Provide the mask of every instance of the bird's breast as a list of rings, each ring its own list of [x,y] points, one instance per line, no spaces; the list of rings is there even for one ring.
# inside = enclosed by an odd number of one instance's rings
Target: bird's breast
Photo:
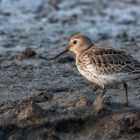
[[[93,64],[83,65],[85,64],[80,63],[76,63],[76,65],[78,69],[81,74],[82,75],[87,79],[92,82],[97,84],[103,87],[106,85],[112,84],[115,83],[120,82],[123,80],[119,78],[118,80],[118,77],[120,76],[115,77],[117,76],[113,74],[109,75],[108,74],[106,75],[102,75],[98,73],[95,65]]]
[[[81,74],[82,75],[87,79],[92,82],[99,84],[99,80],[98,75],[96,71],[96,67],[93,65],[87,65],[83,63],[77,62],[76,61],[76,65],[78,69]]]

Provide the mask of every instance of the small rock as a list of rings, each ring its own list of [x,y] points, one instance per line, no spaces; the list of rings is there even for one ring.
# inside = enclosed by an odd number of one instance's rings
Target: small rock
[[[20,56],[20,59],[25,59],[32,58],[36,56],[36,52],[30,48],[26,48],[22,53]]]

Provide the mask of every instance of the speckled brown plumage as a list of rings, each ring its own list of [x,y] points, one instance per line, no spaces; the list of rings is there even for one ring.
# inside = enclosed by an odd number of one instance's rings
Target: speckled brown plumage
[[[117,73],[129,73],[127,74],[136,73],[140,73],[140,63],[131,56],[123,51],[119,50],[116,50],[112,48],[106,48],[100,47],[97,45],[92,45],[92,46],[79,55],[79,57],[77,57],[77,64],[80,65],[88,65],[90,64],[94,66],[92,67],[96,67],[96,70],[98,74],[104,74],[102,75]]]

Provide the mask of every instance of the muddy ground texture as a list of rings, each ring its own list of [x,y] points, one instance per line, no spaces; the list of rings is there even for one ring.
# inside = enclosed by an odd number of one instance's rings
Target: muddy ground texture
[[[128,84],[129,104],[128,108],[124,105],[125,101],[124,90],[119,84],[109,88],[106,95],[107,100],[107,104],[104,110],[98,113],[94,113],[93,103],[100,94],[102,90],[96,85],[90,83],[80,75],[75,66],[74,55],[69,53],[56,60],[49,61],[45,59],[54,56],[65,48],[71,35],[75,33],[83,33],[88,35],[92,38],[94,42],[103,44],[124,50],[133,55],[136,59],[140,60],[140,1],[138,0],[90,0],[71,0],[69,1],[63,0],[0,0],[0,140],[68,140],[112,140],[116,139],[123,140],[140,140],[140,80],[130,81]]]

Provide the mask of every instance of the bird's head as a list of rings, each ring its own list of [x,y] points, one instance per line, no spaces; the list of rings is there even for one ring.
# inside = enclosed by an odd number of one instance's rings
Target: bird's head
[[[69,44],[68,42],[68,47],[65,49],[67,50],[65,50],[57,55],[57,56],[54,57],[54,59],[69,51],[71,51],[75,53],[77,55],[79,55],[82,51],[86,49],[92,45],[92,43],[91,39],[87,36],[80,34],[77,34],[73,35],[70,39]]]
[[[86,36],[81,34],[75,34],[77,35],[73,35],[70,39],[68,46],[68,50],[73,52],[77,55],[82,51],[88,48],[92,43],[92,42],[89,37]]]

